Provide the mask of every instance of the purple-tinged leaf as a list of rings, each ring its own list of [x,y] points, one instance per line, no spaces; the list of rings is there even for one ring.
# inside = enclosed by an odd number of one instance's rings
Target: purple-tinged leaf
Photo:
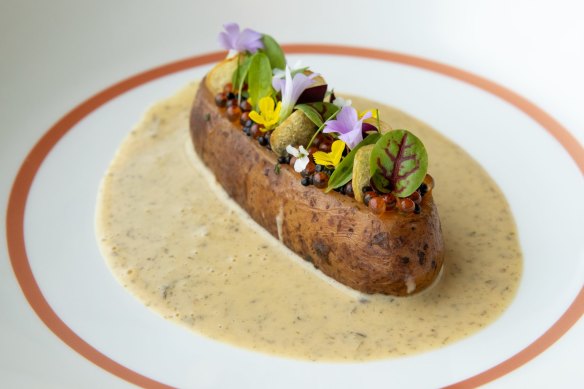
[[[303,104],[317,102],[322,102],[325,96],[327,90],[327,86],[326,84],[320,85],[312,87],[305,89],[298,99],[296,104]]]
[[[363,137],[371,133],[375,133],[378,132],[378,129],[372,124],[364,122],[362,125],[362,129]]]

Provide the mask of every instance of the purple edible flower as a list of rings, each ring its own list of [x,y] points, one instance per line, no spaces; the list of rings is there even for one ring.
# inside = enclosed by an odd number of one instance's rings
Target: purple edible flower
[[[221,46],[227,50],[231,50],[241,52],[249,51],[250,53],[254,53],[259,49],[263,49],[263,44],[261,40],[262,34],[250,29],[244,29],[241,33],[238,23],[228,23],[223,25],[225,31],[219,34],[218,39]]]
[[[344,106],[337,115],[336,119],[327,121],[322,133],[339,133],[339,139],[344,141],[350,149],[352,149],[363,140],[362,131],[363,120],[370,118],[372,116],[371,112],[367,112],[361,119],[358,119],[358,115],[356,109],[350,106]]]
[[[275,75],[272,80],[272,85],[276,92],[281,91],[282,95],[282,107],[280,113],[280,123],[284,120],[291,114],[296,103],[301,94],[311,85],[316,81],[312,79],[319,74],[313,73],[308,76],[302,73],[296,73],[292,78],[290,68],[286,65],[285,78],[283,79]]]

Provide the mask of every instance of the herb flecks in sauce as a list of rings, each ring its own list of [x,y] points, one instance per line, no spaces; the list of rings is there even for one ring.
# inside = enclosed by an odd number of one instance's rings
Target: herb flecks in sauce
[[[430,154],[432,174],[440,184],[432,193],[439,207],[446,250],[446,263],[441,282],[422,294],[407,298],[361,295],[331,284],[301,259],[293,255],[246,216],[222,191],[208,174],[204,166],[192,153],[187,127],[189,110],[197,87],[193,84],[176,95],[154,106],[122,145],[103,182],[97,215],[98,239],[111,270],[122,284],[146,305],[163,316],[209,337],[254,350],[308,360],[369,360],[407,355],[441,347],[473,334],[494,321],[513,300],[521,274],[522,262],[513,220],[506,201],[489,176],[462,150],[420,122],[397,110],[382,107],[379,114],[397,128],[407,128],[422,138]],[[377,106],[372,102],[352,97],[355,107]]]

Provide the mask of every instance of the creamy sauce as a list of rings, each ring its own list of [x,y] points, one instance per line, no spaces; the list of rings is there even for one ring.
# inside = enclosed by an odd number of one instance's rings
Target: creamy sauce
[[[424,141],[430,156],[430,172],[435,179],[434,197],[440,213],[446,250],[445,266],[440,282],[421,294],[406,298],[359,294],[329,279],[292,253],[255,223],[227,196],[192,150],[188,133],[189,111],[198,84],[191,84],[174,96],[153,106],[120,147],[102,183],[97,209],[97,233],[103,254],[115,277],[142,302],[163,316],[206,336],[242,347],[293,358],[334,361],[360,361],[406,355],[440,347],[471,335],[496,320],[511,302],[517,289],[522,269],[522,259],[512,215],[503,195],[485,171],[461,149],[416,119],[389,107],[380,107],[381,118],[396,128],[408,128]],[[356,107],[371,108],[379,104],[351,96]]]

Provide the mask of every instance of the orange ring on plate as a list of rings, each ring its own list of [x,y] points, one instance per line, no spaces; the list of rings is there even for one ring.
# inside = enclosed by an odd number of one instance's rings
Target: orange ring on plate
[[[225,52],[215,52],[178,61],[143,72],[113,85],[83,102],[63,117],[46,132],[29,153],[20,168],[13,184],[8,203],[6,222],[8,252],[13,270],[20,286],[30,305],[47,327],[65,343],[85,358],[109,372],[136,385],[150,387],[165,388],[169,386],[140,374],[118,363],[100,352],[85,341],[63,322],[47,302],[35,279],[27,257],[24,233],[24,220],[26,204],[32,183],[38,170],[48,154],[58,141],[82,119],[101,106],[123,93],[148,82],[170,74],[219,61],[225,57]],[[499,97],[528,115],[550,133],[565,149],[584,174],[584,149],[579,143],[561,124],[535,105],[512,91],[474,74],[443,64],[413,56],[380,50],[346,46],[311,44],[290,44],[282,46],[287,53],[341,55],[381,60],[415,67],[431,71],[463,81]],[[473,387],[488,383],[516,369],[542,353],[569,330],[584,313],[584,286],[564,314],[542,335],[525,348],[506,360],[483,372],[447,387],[451,388]]]

